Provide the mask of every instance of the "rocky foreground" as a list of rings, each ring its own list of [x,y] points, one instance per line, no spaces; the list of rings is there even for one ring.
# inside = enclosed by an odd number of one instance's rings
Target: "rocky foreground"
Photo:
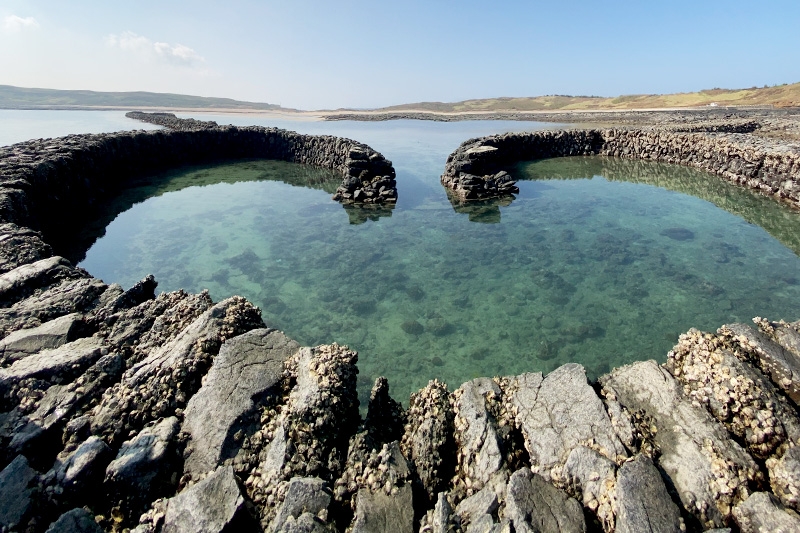
[[[697,531],[730,526],[745,531],[800,530],[800,417],[800,325],[756,319],[754,325],[731,324],[709,334],[693,330],[682,336],[663,366],[651,360],[619,368],[589,384],[582,366],[570,363],[552,372],[470,380],[454,390],[435,380],[411,396],[406,409],[392,399],[385,378],[376,380],[364,420],[360,417],[356,390],[357,354],[342,345],[302,347],[282,333],[264,326],[257,308],[239,296],[214,304],[206,294],[166,293],[155,296],[156,281],[147,277],[128,291],[98,281],[60,257],[47,257],[48,248],[34,232],[14,232],[5,226],[0,251],[6,260],[0,279],[0,468],[0,526],[6,531],[271,531],[408,531]]]

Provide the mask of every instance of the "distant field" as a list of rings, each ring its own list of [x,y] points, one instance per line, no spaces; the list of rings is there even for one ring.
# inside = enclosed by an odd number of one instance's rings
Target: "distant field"
[[[738,90],[714,89],[691,93],[683,93],[660,95],[627,95],[613,98],[609,97],[566,96],[557,95],[551,96],[482,99],[468,100],[454,103],[426,102],[407,104],[382,108],[377,111],[404,111],[415,110],[437,112],[555,111],[585,110],[647,109],[709,106],[714,103],[720,106],[753,106],[800,107],[800,83],[770,87],[743,89]]]
[[[283,108],[273,104],[238,101],[226,98],[214,98],[165,93],[137,92],[100,92],[81,90],[61,90],[28,88],[0,85],[0,109],[52,109],[99,108],[164,108],[217,109],[277,110]]]

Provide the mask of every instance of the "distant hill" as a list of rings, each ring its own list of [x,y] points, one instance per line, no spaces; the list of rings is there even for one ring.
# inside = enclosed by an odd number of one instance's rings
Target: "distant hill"
[[[511,97],[467,100],[455,103],[425,102],[399,105],[379,109],[374,111],[390,112],[395,111],[463,112],[534,111],[603,110],[624,109],[645,109],[695,107],[715,105],[722,106],[753,106],[800,107],[800,83],[770,87],[733,90],[723,89],[713,89],[690,93],[681,93],[661,95],[630,95],[614,97],[578,96],[566,96],[558,95],[531,97]]]
[[[135,108],[206,109],[276,110],[284,108],[273,104],[239,101],[227,98],[202,97],[167,93],[137,92],[100,92],[84,90],[62,90],[31,88],[24,88],[0,84],[0,109],[75,109],[98,108],[121,109]]]

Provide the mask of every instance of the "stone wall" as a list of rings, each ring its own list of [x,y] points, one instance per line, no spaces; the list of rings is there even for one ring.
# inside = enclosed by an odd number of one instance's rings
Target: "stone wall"
[[[72,135],[55,139],[39,139],[0,148],[0,221],[46,230],[51,226],[65,223],[73,213],[82,211],[123,189],[130,178],[184,165],[245,158],[275,159],[329,168],[343,175],[345,179],[336,195],[341,202],[391,203],[396,200],[395,170],[383,156],[362,143],[332,136],[311,136],[274,128],[219,126],[203,123],[201,127],[151,131],[135,131],[93,135]]]
[[[800,147],[735,133],[695,133],[653,128],[649,129],[614,129],[546,131],[527,133],[509,133],[468,140],[449,156],[441,180],[442,184],[464,200],[488,198],[505,195],[512,191],[513,181],[505,173],[499,174],[502,169],[518,161],[577,155],[602,155],[658,161],[687,165],[714,173],[727,180],[785,201],[796,208],[800,208]],[[502,177],[502,188],[497,185],[498,177]]]

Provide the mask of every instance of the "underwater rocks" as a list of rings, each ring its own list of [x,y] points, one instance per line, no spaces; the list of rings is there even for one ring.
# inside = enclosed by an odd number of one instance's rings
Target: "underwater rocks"
[[[394,171],[391,161],[386,160],[384,156],[365,145],[355,141],[328,136],[303,135],[273,128],[220,126],[215,122],[198,121],[193,119],[181,119],[167,113],[152,113],[130,112],[127,117],[163,126],[174,132],[187,133],[213,133],[226,140],[218,140],[218,144],[242,142],[252,153],[241,154],[236,157],[263,157],[313,165],[332,169],[342,174],[344,178],[332,198],[344,204],[368,205],[393,204],[397,201],[397,190]],[[203,159],[209,159],[209,154],[205,154]],[[219,148],[212,144],[211,150]]]
[[[597,155],[678,163],[709,171],[733,183],[756,190],[800,209],[800,148],[794,145],[741,133],[721,133],[710,124],[705,127],[698,125],[697,132],[687,132],[680,128],[652,127],[647,128],[541,131],[529,133],[505,133],[466,141],[449,156],[440,180],[447,190],[463,201],[506,196],[505,185],[514,180],[502,170],[519,161],[578,155]],[[668,230],[666,236],[680,240],[690,238],[685,232]]]

